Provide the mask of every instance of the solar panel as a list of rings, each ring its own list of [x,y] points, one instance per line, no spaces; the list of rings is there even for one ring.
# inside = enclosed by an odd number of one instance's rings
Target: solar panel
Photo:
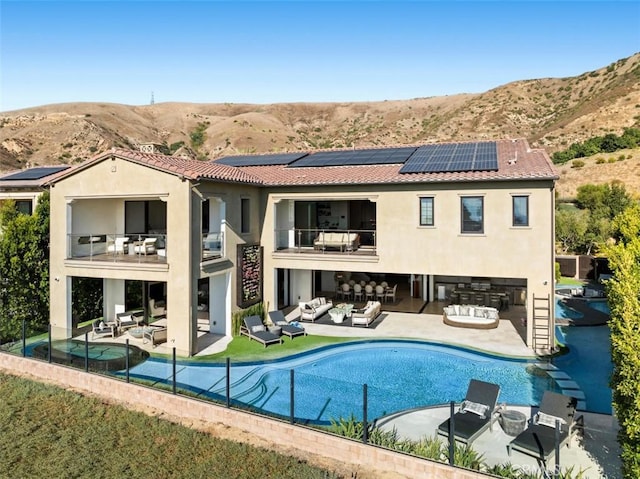
[[[399,172],[405,173],[463,172],[468,171],[489,171],[498,169],[497,158],[497,146],[495,142],[478,142],[474,143],[451,144],[445,145],[426,145],[419,148],[405,163]]]
[[[244,166],[264,166],[287,165],[296,160],[308,155],[308,152],[298,152],[294,153],[284,153],[260,155],[247,155],[223,157],[213,162],[231,166],[241,167]]]
[[[25,170],[0,178],[3,181],[8,180],[12,181],[17,180],[38,180],[59,172],[65,170],[69,168],[69,166],[56,166],[54,167],[36,167]]]
[[[340,166],[370,165],[391,164],[404,163],[418,148],[412,147],[404,147],[402,148],[390,148],[359,150],[331,151],[313,153],[290,164],[289,167],[317,167]]]

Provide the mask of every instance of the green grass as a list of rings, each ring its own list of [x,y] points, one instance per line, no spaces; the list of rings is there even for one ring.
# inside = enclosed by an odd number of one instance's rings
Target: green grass
[[[225,361],[228,356],[233,361],[241,362],[252,361],[259,361],[277,359],[324,346],[362,339],[360,338],[328,337],[324,336],[308,335],[310,336],[299,336],[292,340],[287,337],[283,337],[283,344],[272,344],[265,348],[262,344],[254,340],[250,340],[245,336],[234,337],[227,347],[225,351],[211,355],[190,358],[190,360]]]
[[[582,280],[572,278],[563,276],[557,284],[560,286],[564,285],[569,286],[581,286],[585,284],[586,282]]]
[[[287,478],[296,479],[338,477],[334,473],[310,465],[302,460],[244,444],[218,438],[166,421],[52,386],[16,377],[0,374],[0,448],[2,459],[2,477],[49,478],[53,477],[98,478],[215,478],[222,479]]]

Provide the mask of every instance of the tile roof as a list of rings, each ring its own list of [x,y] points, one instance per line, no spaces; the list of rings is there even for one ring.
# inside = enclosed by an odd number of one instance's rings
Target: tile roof
[[[323,185],[388,184],[448,182],[489,181],[524,180],[557,180],[558,175],[546,152],[541,149],[531,150],[526,139],[496,141],[498,158],[498,170],[492,171],[443,172],[435,173],[398,173],[403,164],[391,164],[323,167],[289,167],[282,165],[237,167],[261,179],[264,186],[272,186]]]
[[[107,152],[102,153],[69,172],[71,174],[114,156],[156,169],[161,171],[191,180],[197,180],[204,179],[221,182],[256,184],[262,184],[261,179],[242,169],[215,163],[151,153],[145,153],[138,151],[118,148],[114,148]],[[50,183],[57,181],[68,175],[64,174]]]
[[[441,172],[437,173],[399,173],[403,163],[391,164],[310,167],[288,167],[284,165],[252,166],[230,166],[219,163],[215,160],[209,162],[116,148],[97,156],[85,163],[62,173],[48,183],[53,183],[71,174],[114,156],[195,181],[203,180],[271,186],[340,185],[375,184],[398,184],[444,182],[494,181],[519,180],[557,180],[558,175],[547,153],[541,149],[531,149],[525,139],[497,140],[498,169],[493,171]]]

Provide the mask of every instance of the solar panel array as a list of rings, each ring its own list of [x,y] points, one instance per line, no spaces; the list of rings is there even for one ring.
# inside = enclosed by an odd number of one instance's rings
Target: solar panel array
[[[215,163],[225,164],[224,165],[240,167],[245,166],[264,166],[287,165],[292,162],[308,155],[308,152],[299,152],[295,153],[284,153],[260,155],[248,155],[224,157],[215,161]]]
[[[444,144],[425,145],[419,148],[406,162],[398,173],[422,173],[445,172],[484,171],[498,170],[497,153],[497,146],[495,142],[478,142],[476,143]]]
[[[414,147],[404,147],[402,148],[391,148],[360,150],[330,151],[313,153],[290,164],[289,167],[317,167],[340,166],[368,165],[389,164],[394,164],[403,163],[418,149]]]
[[[59,172],[65,170],[69,168],[69,166],[58,166],[54,167],[36,167],[21,171],[7,176],[0,179],[3,181],[8,180],[12,181],[19,180],[38,180]]]

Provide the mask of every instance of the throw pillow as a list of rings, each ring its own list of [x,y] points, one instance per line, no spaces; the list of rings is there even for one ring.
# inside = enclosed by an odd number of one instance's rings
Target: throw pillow
[[[488,406],[480,403],[476,403],[471,401],[467,400],[463,401],[461,409],[464,414],[468,412],[476,414],[482,418],[486,418],[486,415],[489,408]]]
[[[256,332],[265,331],[265,329],[264,325],[256,325],[251,327],[251,332],[255,333]]]
[[[131,321],[132,318],[131,315],[123,315],[125,316],[120,316],[120,318],[119,318],[121,322],[127,322]]]
[[[540,412],[536,416],[536,424],[547,426],[555,429],[556,420],[560,420],[560,428],[562,431],[562,426],[567,422],[563,419],[555,416]]]
[[[491,309],[487,311],[487,319],[495,320],[498,319],[498,311],[494,309]]]
[[[479,318],[485,318],[485,310],[481,308],[475,308],[474,313],[474,317]]]
[[[468,316],[469,314],[470,309],[469,306],[460,306],[459,311],[459,315],[464,316]]]
[[[320,305],[325,305],[326,303],[326,298],[324,297],[320,297],[319,300]]]
[[[99,324],[98,329],[102,330],[105,329],[106,329],[106,325],[103,320]]]

